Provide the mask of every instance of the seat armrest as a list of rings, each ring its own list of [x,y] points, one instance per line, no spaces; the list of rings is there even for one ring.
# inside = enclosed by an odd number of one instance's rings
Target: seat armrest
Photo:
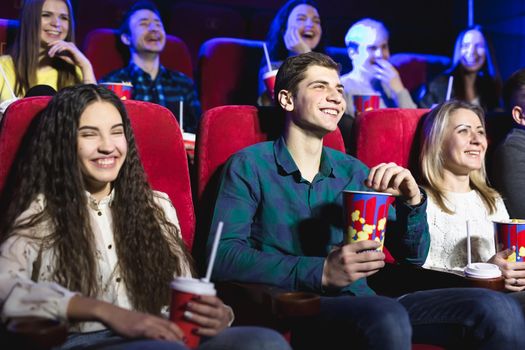
[[[233,282],[218,282],[216,286],[219,296],[225,303],[233,308],[235,315],[235,325],[255,325],[264,326],[276,329],[282,329],[286,328],[290,325],[289,321],[294,319],[317,315],[320,310],[320,296],[313,293],[289,291],[277,287],[261,284],[257,284]]]
[[[368,277],[368,283],[378,294],[395,297],[408,293],[423,290],[458,287],[459,288],[478,287],[490,289],[498,291],[504,291],[504,281],[503,277],[488,279],[477,279],[465,277],[461,271],[450,270],[435,268],[425,268],[412,265],[389,264],[385,264],[385,267],[372,276]]]
[[[13,348],[42,350],[49,349],[63,344],[67,337],[68,327],[66,322],[56,320],[37,317],[18,317],[9,319],[2,332],[5,333],[5,337],[1,337]]]

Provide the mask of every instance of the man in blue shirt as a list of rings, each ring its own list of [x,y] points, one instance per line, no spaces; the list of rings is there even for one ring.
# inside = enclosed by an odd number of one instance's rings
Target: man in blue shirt
[[[132,6],[126,15],[120,29],[122,42],[129,47],[131,58],[128,66],[112,72],[102,78],[100,82],[131,82],[133,86],[133,99],[156,103],[168,107],[179,120],[179,104],[181,100],[184,105],[183,114],[183,123],[184,131],[191,133],[196,133],[201,112],[200,104],[192,80],[182,73],[169,70],[160,64],[160,54],[163,50],[166,42],[166,35],[160,15],[155,5],[148,1],[141,1]]]
[[[224,225],[213,273],[215,280],[270,284],[291,290],[307,290],[321,294],[321,311],[294,340],[294,348],[339,348],[341,344],[354,348],[379,349],[410,349],[411,341],[438,344],[446,347],[485,348],[509,348],[523,345],[518,330],[525,325],[522,314],[516,302],[502,294],[480,289],[455,289],[426,291],[405,295],[397,300],[378,296],[367,286],[366,279],[384,266],[384,253],[373,250],[381,245],[371,240],[343,245],[342,190],[362,190],[388,192],[396,196],[396,207],[389,214],[385,244],[399,262],[423,265],[430,243],[426,215],[426,198],[409,171],[393,163],[378,165],[370,170],[356,159],[323,146],[323,137],[335,129],[346,107],[343,88],[339,78],[337,64],[323,54],[311,52],[287,58],[277,74],[274,100],[285,112],[285,129],[280,139],[251,146],[232,156],[225,167],[215,209],[212,227],[223,221]],[[510,333],[507,326],[514,327]]]

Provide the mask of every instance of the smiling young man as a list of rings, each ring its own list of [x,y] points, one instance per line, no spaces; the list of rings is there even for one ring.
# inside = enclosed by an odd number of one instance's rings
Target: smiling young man
[[[275,99],[284,113],[285,125],[282,137],[275,141],[260,143],[244,149],[232,156],[225,167],[215,208],[212,228],[217,227],[219,220],[224,222],[213,275],[216,280],[268,284],[289,290],[309,291],[321,294],[321,313],[310,320],[292,341],[294,349],[341,348],[341,344],[360,349],[409,349],[412,340],[450,346],[498,348],[520,344],[520,337],[500,325],[510,316],[520,328],[525,326],[519,307],[514,301],[501,294],[479,289],[455,289],[428,291],[405,295],[398,300],[374,295],[374,291],[368,287],[366,279],[384,266],[384,253],[373,250],[381,245],[373,240],[344,245],[342,223],[342,191],[353,190],[388,192],[396,196],[396,208],[390,210],[385,244],[398,262],[421,265],[425,260],[430,242],[426,220],[426,197],[408,170],[391,163],[378,165],[370,170],[355,158],[323,146],[323,137],[336,128],[346,106],[336,63],[324,54],[312,52],[287,58],[276,76]],[[207,245],[210,249],[214,238],[212,234]]]
[[[352,71],[340,78],[346,90],[347,111],[349,115],[355,116],[355,110],[353,102],[353,95],[380,94],[380,107],[417,108],[411,97],[409,92],[404,86],[397,70],[389,61],[390,55],[388,31],[382,23],[366,17],[350,27],[345,37],[345,43],[353,66]]]
[[[164,106],[171,110],[175,116],[179,119],[179,104],[182,99],[184,106],[184,131],[195,134],[201,113],[200,103],[192,80],[181,72],[169,70],[160,64],[160,55],[166,45],[166,33],[158,10],[154,4],[148,1],[140,1],[133,5],[126,14],[120,29],[122,42],[129,47],[131,58],[128,66],[110,73],[101,79],[101,82],[131,82],[133,86],[132,99],[153,102]]]

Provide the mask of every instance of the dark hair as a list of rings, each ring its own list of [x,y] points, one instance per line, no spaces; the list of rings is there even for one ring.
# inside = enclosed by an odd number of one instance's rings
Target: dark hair
[[[95,242],[92,230],[84,182],[77,155],[77,133],[80,117],[88,106],[97,102],[111,103],[121,115],[128,147],[127,155],[116,180],[112,183],[114,195],[111,205],[115,246],[118,257],[118,267],[132,304],[138,310],[158,314],[163,306],[169,302],[169,283],[174,275],[182,273],[182,265],[190,259],[176,227],[168,221],[162,209],[156,204],[155,196],[148,183],[138,152],[128,116],[121,100],[113,93],[105,88],[94,85],[78,85],[60,90],[53,98],[42,114],[26,157],[17,171],[18,177],[12,199],[9,203],[0,203],[2,208],[8,207],[0,220],[0,243],[16,233],[35,240],[43,248],[53,249],[56,261],[53,272],[53,279],[70,290],[78,291],[87,296],[97,297],[101,291],[98,276]],[[43,210],[23,220],[17,220],[40,195],[44,198]],[[31,230],[37,228],[45,224],[50,233],[46,237],[35,236]]]
[[[137,2],[133,4],[125,14],[122,21],[121,25],[119,28],[119,33],[121,34],[130,35],[131,33],[130,23],[130,19],[134,13],[140,10],[148,10],[154,12],[161,19],[161,15],[157,7],[153,2],[147,0],[143,0]]]
[[[288,57],[289,53],[284,42],[284,35],[287,29],[287,24],[289,16],[293,9],[299,5],[304,4],[312,6],[319,12],[318,4],[313,0],[289,0],[281,7],[275,16],[271,24],[266,40],[268,47],[268,51],[271,61],[280,61]],[[319,44],[312,50],[325,53],[325,43],[323,38],[327,36],[323,34],[321,36]]]
[[[37,72],[40,62],[41,33],[42,10],[45,0],[25,0],[19,16],[19,25],[14,43],[11,52],[15,70],[16,81],[14,89],[16,95],[21,96],[37,83]],[[49,59],[51,67],[57,69],[58,73],[57,88],[60,89],[81,82],[74,65],[68,63],[59,58],[55,57]],[[65,41],[74,42],[75,23],[71,4],[69,0],[61,0],[67,5],[69,13],[69,29]]]
[[[274,100],[278,102],[278,95],[281,90],[285,90],[290,91],[294,96],[297,92],[297,88],[300,82],[304,80],[307,69],[311,66],[319,66],[333,69],[339,73],[340,71],[340,65],[327,55],[313,51],[286,58],[279,69],[276,77],[274,93]]]
[[[510,111],[514,106],[518,106],[525,110],[525,94],[520,94],[521,91],[525,91],[525,67],[514,72],[508,79],[505,83],[503,90],[503,97],[506,109]]]
[[[480,26],[472,26],[460,32],[456,39],[452,60],[452,66],[446,73],[454,76],[454,97],[460,99],[465,99],[465,92],[464,83],[462,76],[466,73],[460,62],[461,60],[461,46],[465,35],[471,30],[475,30],[481,33],[485,41],[485,62],[477,74],[475,84],[476,91],[479,96],[481,104],[484,109],[489,111],[500,106],[501,88],[501,80],[495,62],[495,58],[493,54],[493,50],[489,40]]]

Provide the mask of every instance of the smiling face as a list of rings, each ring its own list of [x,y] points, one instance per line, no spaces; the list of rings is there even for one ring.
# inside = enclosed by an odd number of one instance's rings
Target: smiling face
[[[68,8],[65,2],[61,0],[46,0],[43,4],[41,15],[41,41],[46,44],[58,40],[64,40],[69,32],[70,24],[70,16]]]
[[[282,107],[292,115],[292,122],[300,128],[306,131],[317,133],[323,136],[327,133],[335,130],[340,119],[345,111],[346,105],[343,95],[343,86],[340,81],[338,73],[336,70],[320,66],[314,65],[307,68],[304,78],[297,86],[297,91],[293,96],[291,92],[283,90],[283,96],[280,95],[280,102]]]
[[[320,41],[322,33],[321,22],[317,9],[310,5],[302,4],[295,7],[290,13],[287,23],[287,28],[291,28],[293,27],[297,28],[298,32],[302,39],[308,46],[312,50],[316,48]]]
[[[473,29],[466,32],[464,36],[461,44],[460,51],[461,56],[460,61],[463,67],[469,72],[476,72],[480,70],[485,62],[486,58],[486,45],[485,40],[481,32],[477,30]]]
[[[164,48],[166,40],[166,34],[161,20],[159,16],[151,10],[142,9],[133,13],[129,19],[129,23],[130,35],[123,34],[122,39],[126,45],[130,46],[131,50],[140,53],[160,53]]]
[[[468,175],[471,171],[481,169],[483,164],[487,147],[487,140],[484,128],[479,117],[472,111],[465,109],[458,109],[449,115],[449,120],[445,130],[445,135],[442,147],[442,154],[444,161],[444,166],[445,170],[455,175]]]
[[[99,199],[109,194],[111,190],[111,184],[117,177],[126,157],[127,151],[127,142],[121,115],[113,105],[107,102],[98,101],[89,105],[80,116],[79,125],[77,133],[77,152],[80,167],[86,187],[86,190],[92,194],[94,198]]]
[[[383,59],[387,60],[390,58],[389,41],[388,33],[381,28],[371,25],[359,25],[352,30],[354,41],[358,44],[357,49],[349,48],[349,54],[354,68],[365,72],[369,72],[373,71],[372,66],[376,64],[376,60]]]

